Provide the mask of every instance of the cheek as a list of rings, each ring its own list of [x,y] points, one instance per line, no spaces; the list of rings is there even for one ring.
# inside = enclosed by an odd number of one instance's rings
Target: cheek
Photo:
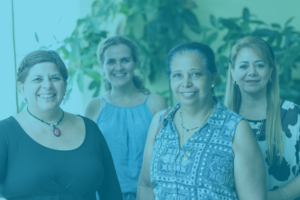
[[[172,90],[174,94],[176,93],[179,86],[179,82],[177,81],[175,81],[171,79],[170,83],[171,87]]]

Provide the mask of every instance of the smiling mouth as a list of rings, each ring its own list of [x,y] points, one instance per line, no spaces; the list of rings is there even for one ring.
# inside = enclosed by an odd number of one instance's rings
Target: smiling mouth
[[[197,93],[198,92],[181,92],[180,94],[185,97],[190,97]]]
[[[42,95],[37,95],[40,97],[44,99],[50,99],[54,97],[55,96],[57,95],[55,94],[46,94],[48,95],[44,94],[40,94]]]
[[[250,81],[245,81],[250,84],[254,84],[259,82],[259,80],[248,80]]]
[[[113,74],[113,76],[118,77],[123,77],[128,73],[120,73],[116,74]]]

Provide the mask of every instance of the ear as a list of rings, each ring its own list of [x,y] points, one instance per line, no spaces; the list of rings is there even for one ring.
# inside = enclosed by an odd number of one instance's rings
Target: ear
[[[134,65],[135,65],[134,70],[138,67],[139,62],[137,60]]]
[[[271,68],[270,73],[270,79],[272,77],[273,69],[275,68]]]
[[[65,82],[65,90],[64,95],[65,95],[67,87],[67,81],[63,81]]]
[[[216,80],[217,76],[217,72],[216,71],[213,75],[212,73],[211,80],[213,85],[215,85]]]
[[[18,80],[17,86],[20,93],[25,100],[26,98],[24,84],[19,81]]]

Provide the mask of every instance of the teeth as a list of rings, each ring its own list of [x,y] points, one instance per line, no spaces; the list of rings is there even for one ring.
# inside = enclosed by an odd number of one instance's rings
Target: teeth
[[[127,74],[115,74],[114,76],[118,77],[125,76]]]
[[[51,94],[53,95],[38,95],[42,98],[51,98],[55,96],[55,94]]]
[[[196,93],[194,92],[184,92],[186,93],[182,93],[182,95],[188,97],[193,95],[194,94]]]

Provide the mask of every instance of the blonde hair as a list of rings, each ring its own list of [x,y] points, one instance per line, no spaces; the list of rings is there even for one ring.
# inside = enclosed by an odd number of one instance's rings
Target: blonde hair
[[[266,62],[268,63],[269,67],[273,68],[271,76],[271,83],[267,83],[267,98],[266,131],[266,138],[267,150],[269,154],[268,162],[271,164],[275,163],[275,157],[279,154],[280,158],[277,164],[279,164],[282,162],[284,151],[284,140],[281,122],[280,113],[280,100],[278,78],[275,60],[273,51],[269,45],[263,40],[255,37],[248,36],[238,40],[231,50],[229,58],[229,63],[230,67],[228,71],[226,92],[225,99],[225,105],[230,109],[238,113],[239,112],[242,96],[238,85],[234,84],[233,79],[231,73],[231,69],[234,69],[237,56],[241,49],[248,48],[252,50]]]
[[[133,41],[126,37],[122,36],[112,36],[114,37],[110,37],[99,43],[97,49],[96,53],[97,55],[97,59],[100,65],[103,65],[104,61],[104,54],[108,47],[117,45],[121,44],[125,45],[131,50],[131,54],[133,61],[137,64],[139,61],[139,51],[137,45]],[[134,85],[136,86],[139,91],[145,94],[149,94],[149,90],[143,86],[143,80],[139,77],[135,75],[134,75],[132,80],[133,80]],[[105,86],[106,90],[110,90],[113,88],[112,87],[109,81],[105,81]]]

